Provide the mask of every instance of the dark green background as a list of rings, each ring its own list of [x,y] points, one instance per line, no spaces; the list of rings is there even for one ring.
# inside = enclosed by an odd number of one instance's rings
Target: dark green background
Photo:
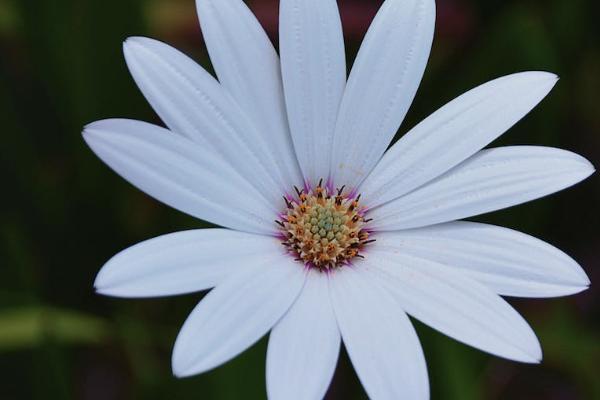
[[[92,285],[96,272],[109,257],[127,246],[160,234],[205,225],[156,202],[117,177],[86,148],[79,132],[86,123],[109,117],[128,117],[159,122],[129,77],[121,52],[121,42],[130,35],[148,35],[171,43],[210,68],[196,21],[193,0],[0,0],[0,101],[2,194],[0,212],[0,399],[264,399],[264,340],[227,365],[204,375],[179,381],[171,376],[170,353],[177,331],[201,295],[149,300],[124,300],[104,298],[93,294]],[[600,166],[600,58],[599,11],[593,0],[463,0],[438,0],[438,25],[431,61],[415,102],[402,128],[403,132],[449,100],[476,85],[504,74],[525,70],[550,70],[563,78],[548,98],[533,112],[495,144],[535,144],[561,147],[580,153]],[[540,337],[546,357],[540,366],[521,365],[489,356],[448,339],[426,327],[416,324],[427,355],[433,399],[600,399],[598,364],[600,360],[597,288],[593,286],[586,293],[563,299],[510,301],[526,316]],[[565,250],[583,265],[593,282],[597,282],[600,245],[598,206],[600,187],[597,175],[570,190],[526,205],[477,218],[531,233]],[[351,61],[380,1],[340,0]],[[346,356],[342,356],[329,396],[332,400],[365,398]],[[277,1],[256,0],[251,3],[272,34],[276,31]]]

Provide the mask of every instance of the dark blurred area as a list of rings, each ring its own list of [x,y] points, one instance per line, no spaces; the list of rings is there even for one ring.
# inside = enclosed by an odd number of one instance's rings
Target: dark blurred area
[[[0,120],[2,124],[2,149],[0,156],[3,186],[0,233],[0,399],[265,399],[265,339],[230,363],[207,374],[183,380],[172,378],[169,353],[179,328],[201,295],[145,300],[116,300],[95,295],[92,287],[96,272],[113,254],[135,243],[162,234],[206,225],[154,201],[115,175],[87,149],[80,135],[83,125],[106,117],[126,117],[160,123],[131,80],[121,53],[121,43],[127,36],[142,35],[157,38],[183,50],[211,71],[197,21],[193,0],[0,0]],[[414,104],[400,131],[404,132],[439,107],[470,88],[501,75],[524,70],[549,70],[561,76],[558,86],[540,106],[493,145],[532,144],[559,147],[578,152],[600,167],[600,10],[595,0],[438,0],[437,30],[430,63]],[[574,188],[532,203],[477,218],[482,221],[503,225],[537,236],[562,249],[581,263],[593,282],[585,293],[562,299],[508,299],[526,317],[539,336],[545,355],[541,365],[524,365],[489,356],[451,340],[416,322],[427,358],[433,399],[600,399],[598,295],[600,248],[600,178],[596,175]],[[339,0],[350,66],[366,30],[382,1],[377,0]],[[341,358],[327,399],[362,399],[366,397],[345,354]],[[278,0],[254,0],[249,3],[275,42],[277,34]]]

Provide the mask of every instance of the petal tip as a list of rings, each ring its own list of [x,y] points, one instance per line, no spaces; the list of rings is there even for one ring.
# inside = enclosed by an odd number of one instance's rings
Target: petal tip
[[[541,86],[547,87],[548,93],[556,84],[560,78],[554,73],[546,71],[528,71],[524,72],[518,73],[508,76],[512,76],[516,77],[519,76],[527,81],[531,83],[536,83]]]
[[[102,143],[106,144],[106,141],[111,137],[111,133],[114,133],[110,129],[105,123],[107,121],[98,121],[84,127],[82,134],[82,136],[85,142],[93,151],[98,156],[99,147]]]
[[[141,36],[131,36],[129,37],[128,37],[124,40],[123,45],[141,44],[144,42],[151,41],[152,39]]]
[[[190,366],[185,363],[182,359],[181,355],[178,350],[177,341],[176,341],[172,356],[171,363],[172,372],[175,377],[179,379],[187,378],[196,374],[190,370]]]
[[[180,369],[176,367],[177,366],[173,364],[172,367],[172,373],[175,378],[180,379],[187,378],[189,375],[186,374],[183,369]]]
[[[138,37],[136,36],[130,36],[132,37],[128,37],[123,41],[122,45],[124,53],[126,53],[131,46],[135,44],[138,40]]]
[[[81,134],[83,138],[86,142],[89,140],[91,134],[88,126],[85,126],[82,131]]]
[[[93,130],[86,126],[82,132],[82,136],[84,140],[88,145],[88,146],[92,147],[92,142],[95,138],[97,136],[98,132]]]
[[[548,92],[550,92],[555,86],[558,82],[560,78],[555,74],[551,72],[541,71],[536,74],[541,77],[540,82],[540,84],[545,87],[546,87]]]
[[[113,285],[111,285],[110,281],[107,277],[107,269],[105,265],[97,274],[93,284],[94,291],[98,294],[104,295],[106,296],[111,295],[115,295],[110,292],[112,292],[111,288],[114,289]]]
[[[542,362],[543,358],[543,353],[541,345],[536,336],[535,339],[535,343],[531,345],[534,347],[531,350],[531,361],[528,363],[535,364],[539,364]]]
[[[581,178],[580,181],[582,181],[588,178],[596,172],[596,168],[595,167],[589,160],[582,156],[577,155],[579,156],[579,161],[581,165],[580,170],[581,174]]]
[[[124,298],[135,298],[136,296],[131,295],[129,296],[123,293],[120,293],[114,288],[109,287],[105,286],[104,287],[95,285],[94,283],[94,291],[96,295],[105,296],[103,297],[119,298],[123,299]]]
[[[539,364],[543,361],[543,356],[541,346],[537,340],[536,341],[535,345],[532,344],[533,347],[527,350],[523,350],[521,355],[512,359],[517,362],[528,364]]]
[[[547,71],[536,71],[538,72],[534,72],[547,80],[547,81],[552,82],[556,82],[560,79],[558,75],[554,73]]]
[[[172,372],[173,376],[178,379],[183,379],[187,378],[191,376],[190,374],[186,374],[183,370],[177,370],[173,365]]]
[[[162,45],[163,43],[157,40],[151,38],[140,36],[130,36],[124,41],[122,46],[126,61],[130,62],[131,53],[141,50],[147,49],[152,46]]]
[[[591,281],[585,270],[579,264],[575,262],[572,270],[575,276],[575,286],[578,286],[580,288],[580,292],[589,289],[590,285],[591,285]]]
[[[581,293],[590,289],[591,283],[588,278],[588,283],[584,285],[583,285],[579,288],[580,290],[576,293]]]
[[[98,283],[97,279],[94,283],[93,287],[94,291],[97,295],[108,296],[114,296],[114,294],[111,294],[109,288]]]
[[[106,291],[105,293],[105,289],[94,285],[94,290],[95,294],[105,296],[109,296],[109,295]]]
[[[102,119],[104,120],[99,120],[89,123],[84,126],[82,134],[85,136],[89,136],[93,134],[98,133],[99,130],[103,130],[107,128],[109,128],[109,124],[119,120],[113,119]]]
[[[559,76],[555,74],[550,72],[546,72],[547,78],[552,87],[553,87],[557,84],[560,79],[560,77]]]
[[[596,169],[594,165],[588,160],[584,158],[586,169],[587,167],[587,172],[589,173],[588,177],[596,172]]]

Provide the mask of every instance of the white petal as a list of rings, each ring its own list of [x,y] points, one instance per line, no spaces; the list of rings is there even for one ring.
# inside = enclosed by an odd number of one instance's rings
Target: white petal
[[[420,229],[381,233],[377,234],[377,246],[447,265],[452,269],[459,270],[487,286],[498,294],[519,297],[552,297],[570,295],[587,289],[590,282],[582,268],[570,257],[558,249],[534,237],[512,230],[490,225],[467,222],[453,222]]]
[[[405,311],[429,326],[461,342],[501,357],[522,362],[535,363],[541,360],[541,349],[534,332],[523,318],[504,300],[485,286],[446,266],[404,254],[397,250],[380,249],[377,245],[368,254],[367,261],[360,266],[379,278],[379,283],[389,290]]]
[[[272,44],[259,23],[243,1],[239,0],[197,0],[197,8],[201,23],[202,30],[212,63],[221,84],[234,98],[252,120],[265,142],[269,144],[278,167],[289,186],[302,184],[302,179],[290,135],[285,106],[279,58]]]
[[[429,399],[429,392],[427,370],[421,346],[412,324],[394,299],[375,280],[375,276],[357,264],[356,268],[346,267],[336,271],[330,279],[332,301],[344,343],[358,376],[370,398],[375,399]]]
[[[139,87],[150,103],[168,127],[174,132],[185,136],[218,155],[233,167],[238,173],[263,192],[273,203],[281,198],[284,190],[293,190],[285,185],[273,156],[274,151],[263,138],[239,106],[214,78],[192,60],[174,48],[155,40],[137,37],[128,39],[124,44],[124,52],[128,66]]]
[[[340,104],[346,81],[346,69],[344,43],[339,11],[335,0],[281,0],[280,5],[280,39],[281,61],[285,95],[292,136],[300,164],[306,180],[314,186],[321,178],[328,179],[329,173],[334,131]]]
[[[209,293],[192,312],[183,326],[178,336],[173,350],[172,365],[174,374],[179,377],[195,375],[214,368],[228,361],[252,345],[271,329],[293,303],[302,289],[306,274],[302,265],[296,262],[287,254],[280,254],[277,260],[266,260],[262,265],[244,265],[241,271],[231,276]]]
[[[105,295],[121,297],[149,297],[175,295],[199,291],[211,288],[220,283],[229,276],[247,265],[261,264],[271,254],[279,254],[281,246],[275,238],[249,234],[223,229],[202,229],[174,233],[154,238],[135,245],[119,253],[106,263],[98,274],[94,286],[98,292]]]
[[[404,136],[388,151],[372,173],[366,180],[360,190],[366,199],[372,199],[369,207],[375,207],[401,196],[442,174],[474,154],[509,129],[537,105],[549,92],[558,80],[554,74],[542,72],[524,72],[503,77],[484,84],[455,99],[437,111],[414,128]]]
[[[356,188],[372,170],[383,154],[404,118],[414,97],[424,72],[429,55],[433,38],[435,18],[435,2],[431,0],[386,0],[367,33],[351,72],[341,106],[335,133],[332,166],[332,174],[336,185],[346,185],[350,188]]]
[[[120,175],[144,192],[172,207],[195,217],[220,225],[238,230],[258,233],[271,234],[275,231],[272,222],[278,211],[249,184],[218,157],[209,150],[157,126],[133,120],[104,120],[88,125],[84,132],[85,141],[101,159]]]
[[[592,174],[594,170],[590,163],[579,155],[559,149],[530,146],[515,146],[483,150],[439,178],[408,194],[373,210],[369,216],[374,219],[373,228],[377,230],[398,230],[426,226],[473,216],[519,204],[548,195],[574,185]]]
[[[273,329],[270,336],[267,355],[267,389],[270,400],[319,399],[324,397],[335,370],[339,353],[341,338],[330,301],[327,275],[311,270],[300,296],[282,319]]]

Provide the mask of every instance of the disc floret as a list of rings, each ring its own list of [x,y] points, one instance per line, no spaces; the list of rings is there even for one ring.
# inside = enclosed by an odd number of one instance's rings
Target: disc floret
[[[356,257],[363,257],[360,253],[364,246],[373,241],[369,239],[369,232],[364,228],[369,221],[364,218],[364,209],[360,204],[360,196],[354,197],[346,193],[343,187],[335,191],[323,186],[321,181],[316,188],[308,190],[300,190],[296,188],[297,198],[284,197],[287,209],[277,222],[282,233],[283,243],[296,257],[297,261],[303,261],[306,265],[323,270],[327,270],[341,266]]]

